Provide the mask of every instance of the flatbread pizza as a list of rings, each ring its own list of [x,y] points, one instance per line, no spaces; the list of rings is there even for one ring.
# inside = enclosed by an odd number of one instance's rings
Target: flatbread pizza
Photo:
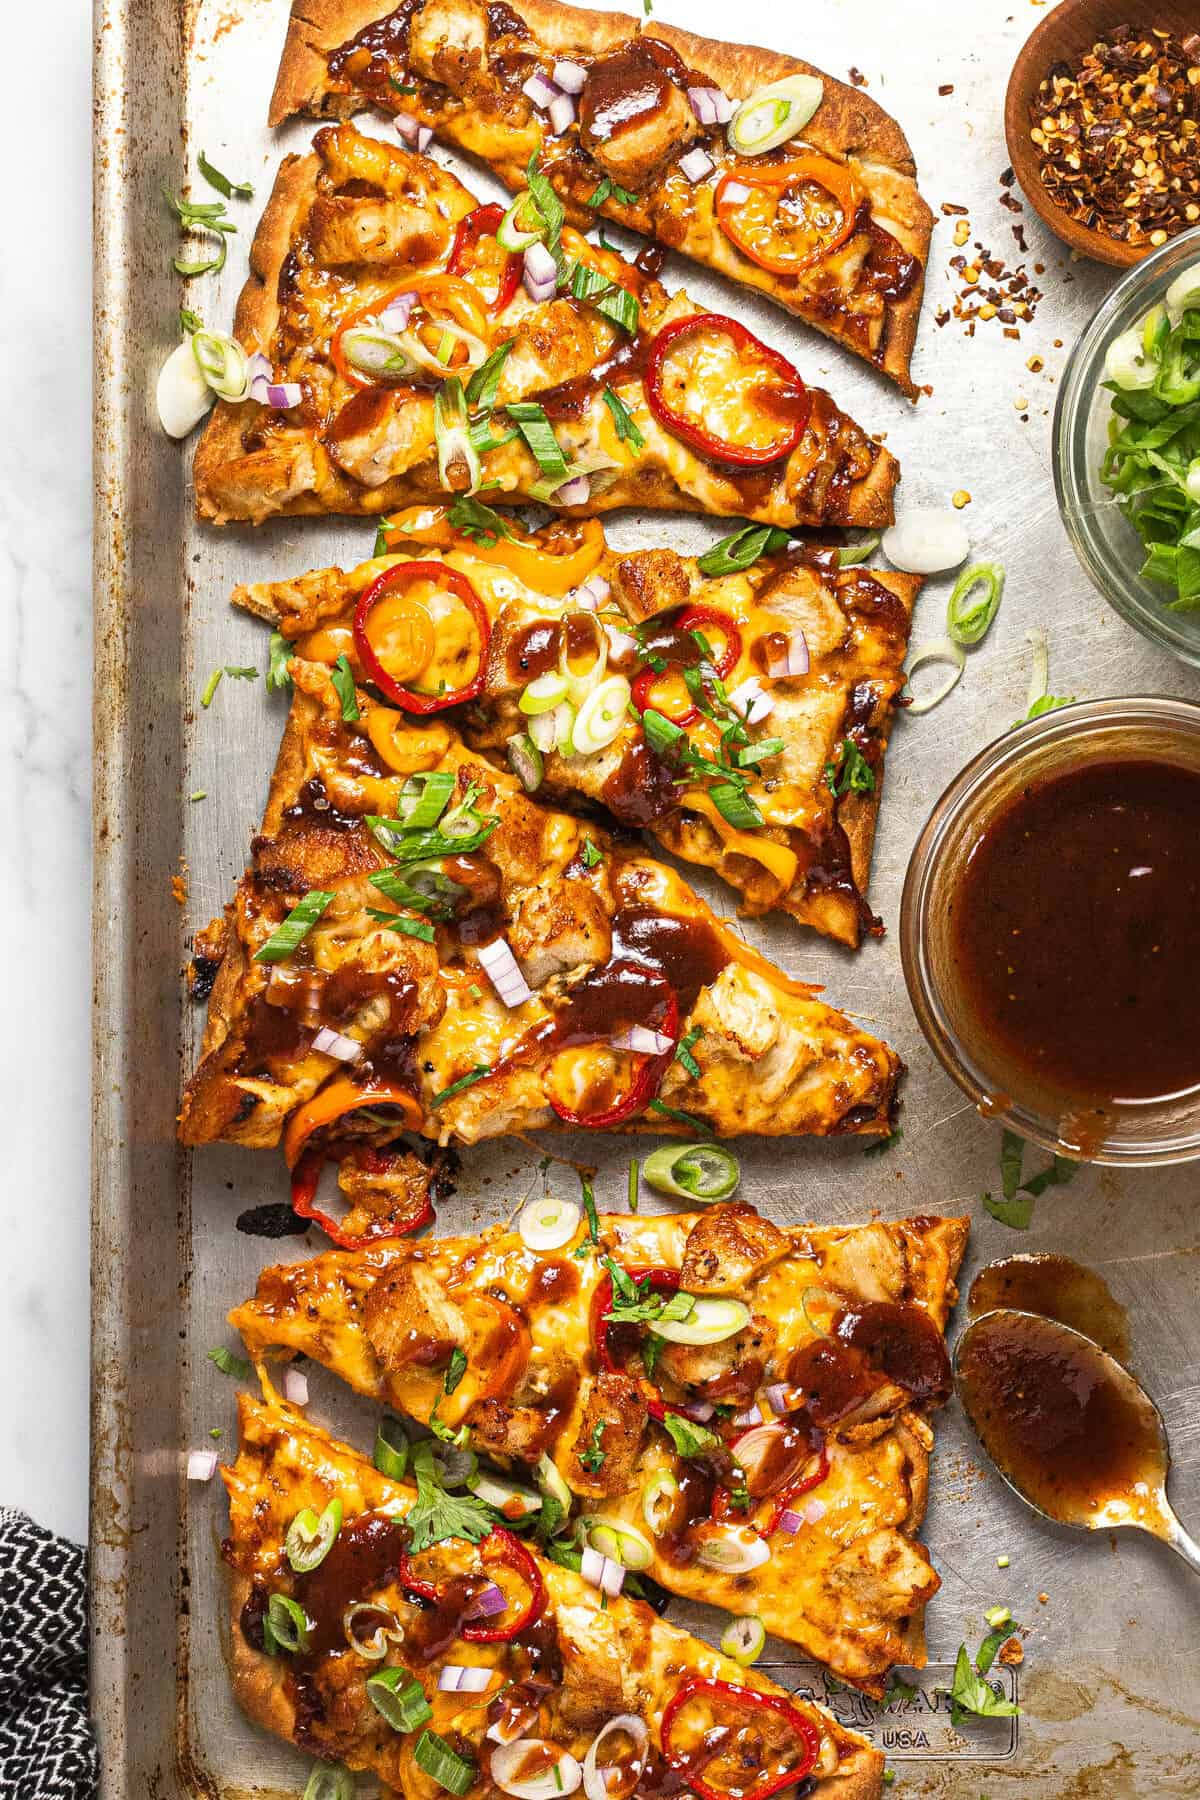
[[[229,1493],[230,1665],[235,1696],[250,1719],[328,1765],[370,1772],[407,1800],[509,1793],[530,1796],[690,1790],[702,1800],[764,1800],[782,1788],[827,1800],[879,1800],[884,1756],[830,1714],[657,1617],[646,1603],[598,1588],[508,1528],[502,1514],[444,1485],[432,1439],[413,1449],[411,1482],[390,1477],[271,1396],[266,1403],[241,1395],[239,1457],[222,1472]]]
[[[428,132],[482,159],[512,191],[521,191],[534,156],[578,227],[599,216],[626,225],[766,296],[872,363],[912,394],[910,366],[933,218],[917,189],[912,154],[901,127],[872,98],[792,55],[708,39],[665,23],[540,0],[401,0],[295,0],[270,112],[272,124],[298,112],[343,118],[368,105],[391,115],[410,138]],[[790,32],[802,36],[802,14]]]
[[[746,532],[696,559],[660,547],[620,555],[608,549],[600,522],[555,522],[533,534],[477,502],[451,508],[413,508],[386,521],[382,554],[349,571],[332,568],[235,589],[234,601],[272,624],[303,658],[332,664],[344,655],[357,679],[372,681],[392,704],[426,717],[451,709],[472,746],[506,756],[538,799],[581,798],[602,805],[619,825],[646,829],[676,856],[715,869],[735,888],[748,915],[780,910],[849,945],[881,929],[865,898],[893,704],[900,690],[917,576],[840,566],[838,552],[788,545],[745,562]]]
[[[568,1491],[580,1540],[651,1576],[667,1590],[751,1618],[878,1697],[892,1665],[924,1663],[923,1610],[940,1583],[916,1534],[923,1516],[932,1438],[927,1416],[951,1391],[943,1334],[968,1230],[964,1218],[922,1218],[857,1226],[776,1226],[737,1200],[666,1216],[602,1215],[590,1224],[581,1207],[553,1199],[530,1202],[516,1227],[494,1226],[477,1235],[386,1244],[265,1269],[255,1297],[230,1315],[253,1357],[301,1354],[326,1365],[357,1390],[516,1470],[517,1485],[488,1488],[518,1518],[537,1505],[534,1480],[547,1495]]]
[[[743,517],[777,526],[884,525],[892,521],[896,460],[774,349],[726,314],[709,312],[568,226],[548,182],[537,184],[540,262],[506,244],[501,207],[482,205],[453,175],[426,157],[340,125],[318,131],[311,155],[285,158],[251,250],[251,276],[236,308],[235,335],[253,373],[240,400],[218,403],[197,448],[193,475],[199,515],[215,523],[262,520],[280,514],[382,514],[400,506],[468,494],[540,502],[578,517],[630,505]]]

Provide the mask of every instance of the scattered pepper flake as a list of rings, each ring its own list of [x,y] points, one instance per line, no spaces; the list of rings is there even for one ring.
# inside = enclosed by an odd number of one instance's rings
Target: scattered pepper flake
[[[970,233],[970,224],[966,218],[960,218],[956,223],[954,233],[954,245],[961,247],[967,243]]]
[[[864,88],[868,86],[868,80],[865,74],[856,67],[852,66],[848,72],[849,79],[852,85],[858,88]]]
[[[950,83],[939,85],[938,90],[938,95],[944,97],[953,94],[954,90],[954,85]]]
[[[1018,1666],[1024,1661],[1024,1647],[1017,1635],[1008,1639],[1000,1648],[998,1654],[999,1662],[1007,1666]]]
[[[971,501],[971,494],[966,490],[959,489],[952,495],[952,504],[956,509],[961,510],[967,506]]]
[[[1040,355],[1035,353],[1028,358],[1026,364],[1027,369],[1031,372],[1036,373],[1040,372],[1044,366],[1044,360]]]

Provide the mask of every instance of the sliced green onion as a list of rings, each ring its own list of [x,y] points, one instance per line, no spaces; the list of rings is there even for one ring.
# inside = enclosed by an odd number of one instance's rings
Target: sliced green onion
[[[642,1487],[641,1504],[643,1517],[649,1529],[656,1537],[663,1535],[672,1520],[680,1490],[676,1479],[668,1470],[660,1470]]]
[[[434,409],[435,437],[437,446],[439,482],[442,488],[456,492],[456,485],[451,478],[451,471],[458,465],[465,467],[468,477],[466,492],[473,492],[479,487],[481,479],[481,460],[470,436],[466,401],[461,381],[456,375],[443,381],[435,396]]]
[[[347,655],[343,652],[329,671],[331,680],[340,701],[342,719],[346,722],[353,722],[358,720],[360,716],[356,693],[354,676]]]
[[[313,1508],[305,1508],[292,1520],[285,1538],[285,1552],[293,1570],[299,1573],[306,1573],[318,1567],[328,1554],[341,1529],[343,1517],[343,1506],[340,1498],[334,1497],[318,1516]]]
[[[502,1513],[510,1521],[528,1516],[540,1510],[543,1498],[525,1487],[502,1479],[495,1475],[477,1470],[468,1477],[465,1485],[478,1498]]]
[[[816,77],[802,74],[783,78],[760,88],[737,108],[727,128],[728,141],[735,151],[744,155],[758,155],[782,145],[799,132],[814,116],[823,99],[823,82]]]
[[[455,788],[455,777],[444,769],[416,773],[407,779],[400,793],[399,812],[404,825],[410,829],[428,828],[436,825],[443,815]]]
[[[638,1209],[639,1193],[639,1163],[637,1158],[631,1160],[628,1171],[627,1182],[627,1205],[630,1213],[636,1213]]]
[[[527,166],[526,175],[530,195],[543,223],[546,246],[559,264],[560,281],[564,272],[564,262],[561,246],[561,232],[565,217],[565,211],[549,180],[538,167],[537,152],[533,151]]]
[[[522,251],[542,239],[545,233],[545,223],[530,192],[523,189],[513,200],[506,211],[495,235],[499,246],[510,253]],[[531,229],[521,224],[521,212],[527,209],[532,211],[536,222]]]
[[[1124,392],[1153,387],[1158,374],[1159,366],[1157,355],[1148,354],[1140,328],[1133,326],[1108,343],[1105,353],[1105,370],[1109,380]]]
[[[613,419],[618,441],[629,442],[634,450],[644,448],[645,439],[628,408],[617,393],[612,388],[605,386],[602,397]]]
[[[464,535],[489,547],[505,539],[512,539],[514,535],[510,525],[500,514],[473,497],[465,495],[458,498],[448,510],[447,521],[453,528]]]
[[[644,734],[652,750],[659,755],[669,754],[686,735],[682,728],[654,709],[648,708],[641,714],[641,722]]]
[[[367,908],[368,914],[375,921],[398,933],[428,943],[436,942],[436,932],[433,925],[423,920],[410,918],[405,915],[389,913],[377,909]]]
[[[296,905],[255,954],[253,960],[262,963],[275,963],[285,960],[293,954],[310,930],[322,916],[334,897],[333,892],[313,889]]]
[[[608,276],[577,261],[571,270],[570,291],[575,299],[593,305],[621,329],[631,334],[637,331],[640,311],[636,298],[624,288],[612,282]]]
[[[490,1065],[477,1065],[474,1069],[458,1079],[445,1089],[434,1095],[430,1102],[431,1107],[436,1107],[490,1075],[491,1071]]]
[[[275,1591],[270,1597],[265,1620],[271,1639],[275,1645],[289,1652],[303,1652],[308,1649],[310,1622],[302,1607],[291,1597]]]
[[[487,412],[494,406],[503,367],[515,344],[515,339],[509,339],[498,346],[470,376],[465,393],[468,404]]]
[[[996,563],[977,564],[959,575],[950,594],[947,609],[947,628],[950,638],[957,644],[971,646],[978,644],[989,630],[1001,602],[1005,577],[1004,567]],[[976,587],[984,590],[977,598],[971,597]]]
[[[1191,310],[1200,310],[1200,264],[1193,260],[1173,279],[1164,296],[1166,312],[1172,321],[1179,321],[1185,312]]]
[[[226,176],[209,161],[205,152],[201,151],[198,157],[198,167],[200,173],[207,183],[226,198],[236,197],[246,199],[252,198],[254,193],[253,186],[249,183],[240,183]]]
[[[575,752],[582,755],[595,754],[613,742],[624,725],[631,698],[630,682],[622,675],[614,673],[600,682],[580,705],[572,729],[572,746]]]
[[[905,682],[910,686],[915,671],[929,663],[945,663],[952,666],[952,673],[923,698],[912,700],[907,709],[910,714],[917,716],[928,712],[941,703],[956,686],[965,668],[965,651],[949,637],[943,637],[926,643],[913,652],[909,660]]]
[[[193,355],[207,385],[221,398],[232,403],[242,402],[250,390],[246,354],[239,343],[229,335],[204,329],[193,332],[191,340]]]
[[[353,1774],[343,1764],[319,1763],[314,1768],[305,1787],[302,1800],[354,1800],[356,1790]]]
[[[985,1609],[984,1616],[991,1630],[998,1630],[1012,1622],[1012,1614],[1009,1607],[1001,1605]]]
[[[725,820],[738,830],[752,830],[765,824],[762,813],[742,787],[731,781],[713,782],[709,790],[709,796]]]
[[[786,749],[786,742],[781,738],[770,738],[762,740],[738,752],[737,761],[739,767],[752,767],[781,753]]]
[[[623,1519],[609,1515],[595,1515],[580,1521],[587,1541],[596,1550],[630,1570],[639,1571],[648,1568],[654,1560],[654,1547],[642,1531]]]
[[[404,1479],[407,1470],[409,1453],[409,1442],[399,1421],[385,1417],[378,1423],[373,1456],[373,1461],[376,1469],[390,1479],[397,1481]]]
[[[716,1145],[694,1144],[680,1148],[666,1147],[653,1152],[643,1166],[644,1179],[657,1191],[681,1197],[710,1202],[726,1199],[736,1190],[740,1180],[740,1167],[735,1156],[725,1148]]]
[[[400,335],[383,329],[363,325],[348,328],[341,336],[342,351],[348,363],[360,373],[375,379],[387,376],[400,376],[413,372],[418,366]]]
[[[686,1319],[668,1319],[665,1311],[659,1318],[649,1322],[649,1330],[667,1341],[687,1345],[707,1345],[721,1342],[745,1329],[751,1318],[750,1308],[742,1301],[724,1297],[692,1296],[693,1306]]]
[[[548,671],[536,677],[523,689],[518,701],[519,710],[528,717],[534,717],[551,711],[569,696],[569,681],[565,675],[554,671]]]
[[[506,753],[509,764],[527,793],[535,793],[540,786],[544,777],[544,760],[541,752],[527,733],[521,733],[508,738],[506,746]]]
[[[565,454],[558,442],[544,409],[540,403],[532,401],[510,402],[505,409],[516,424],[542,475],[556,487],[563,485],[571,476]]]
[[[478,1778],[476,1763],[457,1754],[441,1736],[426,1729],[417,1741],[413,1753],[416,1764],[445,1790],[460,1797],[467,1794]]]
[[[722,1634],[720,1644],[721,1651],[742,1666],[749,1666],[759,1657],[765,1644],[766,1634],[762,1620],[756,1614],[740,1618],[732,1619]]]
[[[852,544],[840,546],[837,550],[836,555],[839,568],[846,568],[860,565],[873,555],[880,545],[881,537],[879,533],[872,533]]]
[[[535,1472],[537,1483],[544,1495],[554,1500],[563,1508],[565,1513],[570,1511],[573,1500],[571,1491],[553,1460],[547,1453],[543,1452],[540,1457]]]
[[[765,554],[772,554],[786,549],[791,541],[791,534],[785,529],[768,525],[747,525],[720,540],[697,559],[697,568],[707,577],[718,577],[742,571],[751,566]]]
[[[421,1683],[415,1679],[406,1667],[398,1666],[376,1672],[367,1678],[365,1686],[368,1697],[375,1708],[391,1727],[398,1732],[411,1732],[427,1722],[434,1715]]]

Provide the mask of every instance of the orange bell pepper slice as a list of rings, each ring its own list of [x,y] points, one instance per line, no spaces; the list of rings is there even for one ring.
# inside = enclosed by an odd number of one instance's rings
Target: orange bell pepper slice
[[[758,266],[775,273],[794,274],[808,268],[838,248],[852,235],[863,194],[848,166],[810,152],[781,163],[755,168],[740,163],[723,177],[716,190],[715,206],[719,222],[728,239]],[[820,188],[837,203],[838,223],[830,224],[811,208],[783,208],[784,195],[805,183]],[[737,188],[750,189],[749,195],[736,193]]]
[[[436,328],[437,319],[432,310],[437,307],[487,345],[491,334],[482,296],[468,281],[457,275],[439,273],[412,278],[402,283],[377,299],[351,310],[341,318],[331,339],[330,354],[336,370],[350,386],[366,390],[380,384],[353,367],[344,355],[343,338],[347,331],[382,312],[401,294],[413,293],[418,297],[419,309],[430,315],[428,322]],[[467,372],[464,366],[447,363],[444,373],[446,377]]]
[[[572,522],[569,548],[553,549],[536,534],[526,534],[510,523],[513,534],[489,544],[475,541],[462,535],[449,523],[447,508],[411,507],[391,518],[385,537],[388,551],[402,551],[411,546],[428,546],[443,549],[459,549],[476,560],[505,567],[533,592],[560,599],[587,579],[599,563],[607,547],[602,525],[597,519]],[[561,535],[561,526],[555,524],[545,529]]]
[[[352,1111],[382,1105],[397,1106],[405,1115],[404,1129],[421,1131],[424,1120],[424,1111],[412,1094],[397,1085],[375,1081],[359,1084],[351,1076],[343,1074],[329,1079],[312,1098],[296,1109],[288,1120],[283,1139],[285,1158],[289,1169],[294,1169],[309,1140],[318,1129],[334,1123]]]

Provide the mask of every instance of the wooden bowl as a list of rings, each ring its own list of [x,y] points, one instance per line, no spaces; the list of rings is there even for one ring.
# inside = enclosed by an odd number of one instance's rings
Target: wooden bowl
[[[1157,246],[1124,244],[1071,218],[1052,201],[1040,179],[1038,148],[1030,139],[1030,107],[1040,85],[1051,68],[1060,61],[1074,66],[1091,45],[1121,24],[1166,30],[1180,40],[1198,27],[1195,1],[1185,5],[1173,0],[1106,0],[1060,0],[1030,35],[1015,62],[1007,88],[1005,104],[1005,133],[1012,167],[1024,195],[1043,221],[1068,247],[1088,257],[1114,266],[1127,267],[1139,261]]]

